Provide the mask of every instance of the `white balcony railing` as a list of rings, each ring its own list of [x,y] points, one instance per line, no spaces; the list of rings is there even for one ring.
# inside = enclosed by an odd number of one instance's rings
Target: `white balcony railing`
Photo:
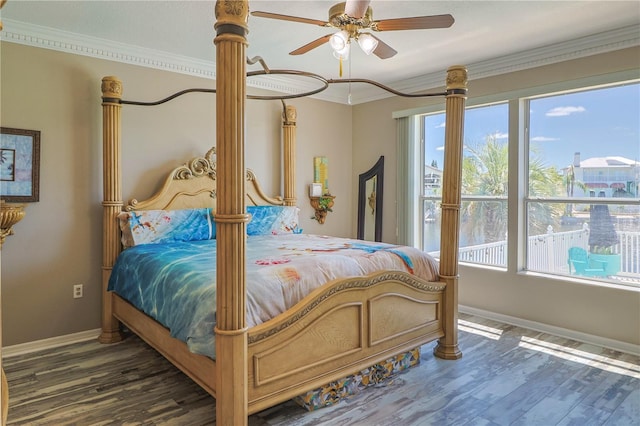
[[[527,269],[534,271],[565,274],[569,274],[568,261],[568,251],[570,247],[581,247],[588,251],[589,228],[586,223],[582,229],[555,233],[550,225],[547,233],[529,237],[527,249]],[[613,253],[621,254],[621,269],[619,275],[629,277],[640,284],[640,232],[618,231],[619,243],[613,247]],[[506,266],[507,246],[506,241],[463,247],[459,251],[459,261],[468,262],[496,266]],[[435,257],[439,257],[439,252],[431,252]]]

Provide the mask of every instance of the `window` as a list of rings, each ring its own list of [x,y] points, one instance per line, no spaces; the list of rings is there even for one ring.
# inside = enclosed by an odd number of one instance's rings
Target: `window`
[[[617,282],[626,281],[640,283],[640,194],[638,188],[640,180],[640,84],[636,83],[529,99],[528,193],[526,198],[527,232],[527,269],[534,271],[585,276]],[[582,253],[580,259],[570,253]]]
[[[556,94],[541,94],[534,97],[514,96],[502,103],[467,108],[465,117],[460,240],[460,261],[551,274],[601,280],[640,287],[640,83],[634,82],[587,88]],[[437,256],[440,245],[440,212],[442,167],[444,156],[444,113],[435,113],[420,116],[422,158],[420,200],[415,210],[419,216],[422,249]],[[508,186],[516,188],[517,199],[508,199]],[[513,248],[507,245],[507,233],[517,237],[510,238]],[[509,164],[523,169],[509,170]]]
[[[471,108],[466,111],[465,116],[463,163],[462,196],[460,248],[460,259],[467,262],[506,267],[507,240],[508,140],[508,105],[503,103],[495,105]],[[440,249],[440,210],[442,166],[444,159],[444,114],[432,114],[423,117],[424,157],[422,201],[423,233],[423,250],[435,253]]]

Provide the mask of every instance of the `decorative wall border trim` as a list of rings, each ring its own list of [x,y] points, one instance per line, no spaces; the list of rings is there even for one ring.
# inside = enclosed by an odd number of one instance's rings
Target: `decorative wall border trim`
[[[640,45],[640,25],[633,25],[610,31],[596,34],[560,43],[471,64],[465,64],[468,70],[468,74],[473,80],[529,69],[561,62],[624,49]],[[443,71],[436,72],[408,79],[391,86],[396,90],[408,93],[419,92],[444,86]],[[387,97],[384,93],[376,96],[362,97],[363,92],[359,92],[359,96],[353,103],[369,102]]]
[[[107,40],[25,23],[9,19],[4,19],[4,30],[0,32],[0,39],[4,41],[87,56],[212,79],[215,79],[215,62],[202,60]],[[613,51],[640,45],[640,24],[625,27],[527,51],[466,65],[473,80],[483,78]],[[251,87],[288,93],[301,93],[313,89],[307,82],[275,77],[252,78],[247,84]],[[397,90],[407,93],[419,92],[443,86],[443,70],[387,85]],[[354,91],[351,104],[357,104],[378,100],[392,96],[371,86]],[[343,95],[326,91],[314,96],[319,99],[346,104],[347,100]]]
[[[216,61],[206,61],[180,55],[134,46],[127,44],[26,23],[9,19],[4,19],[4,30],[0,32],[0,40],[13,43],[42,48],[146,67],[215,80]],[[294,80],[279,76],[251,77],[247,82],[250,87],[287,93],[301,93],[309,91],[312,86],[305,82],[298,79]]]
[[[625,342],[589,334],[577,331],[538,322],[492,312],[463,305],[459,305],[459,312],[468,314],[532,330],[541,332],[585,343],[591,344],[618,351],[635,355],[640,355],[640,345]]]
[[[9,19],[3,19],[4,29],[0,34],[0,39],[3,41],[97,58],[196,76],[215,79],[215,61],[204,61],[193,58],[126,44],[103,39],[26,23]]]

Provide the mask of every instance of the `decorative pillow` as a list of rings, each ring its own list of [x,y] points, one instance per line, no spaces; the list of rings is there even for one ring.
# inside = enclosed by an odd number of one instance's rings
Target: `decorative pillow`
[[[247,226],[247,235],[259,235],[288,233],[297,233],[298,225],[298,216],[299,208],[292,206],[247,206],[247,213],[251,215],[251,219]]]
[[[215,238],[215,226],[210,207],[199,209],[165,210],[145,210],[120,213],[118,216],[122,233],[122,243],[125,248],[141,244],[147,244],[164,243],[178,241],[194,241],[211,239]]]

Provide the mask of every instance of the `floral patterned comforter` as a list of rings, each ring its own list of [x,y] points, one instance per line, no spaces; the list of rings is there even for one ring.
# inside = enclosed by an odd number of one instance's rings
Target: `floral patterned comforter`
[[[431,281],[437,280],[437,262],[425,253],[415,248],[382,243],[306,234],[250,235],[247,240],[247,325],[251,327],[266,321],[286,311],[319,286],[333,279],[365,275],[381,270],[401,270]],[[192,352],[215,357],[214,335],[216,300],[216,239],[165,244],[143,244],[123,250],[115,263],[108,287],[169,329],[172,336],[185,342]]]

